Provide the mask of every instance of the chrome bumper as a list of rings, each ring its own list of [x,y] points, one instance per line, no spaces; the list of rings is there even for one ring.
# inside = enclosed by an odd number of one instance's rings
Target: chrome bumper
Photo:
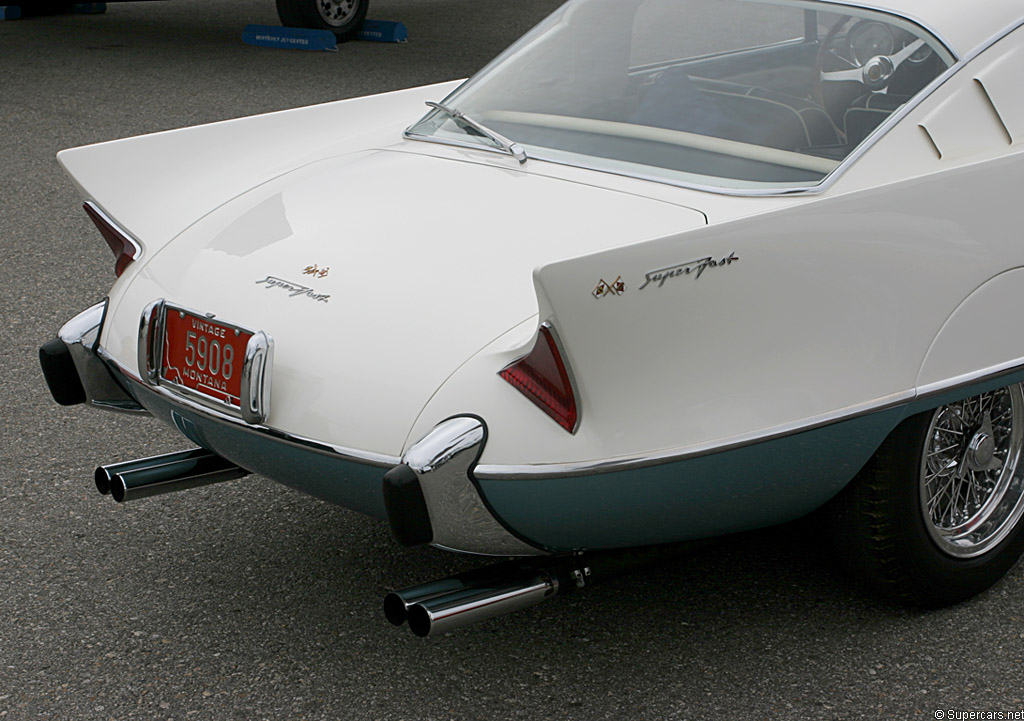
[[[374,516],[386,516],[398,542],[406,546],[429,544],[448,550],[496,556],[530,556],[546,554],[505,527],[484,501],[472,475],[486,440],[486,426],[481,419],[469,415],[448,419],[408,449],[400,459],[360,452],[294,436],[261,424],[253,424],[203,406],[162,387],[141,382],[112,360],[105,360],[98,343],[107,308],[106,300],[75,316],[60,329],[57,337],[40,348],[41,365],[53,398],[62,405],[85,403],[108,411],[150,413],[174,426],[183,436],[238,465],[317,496]]]
[[[413,546],[429,543],[441,548],[485,555],[508,556],[541,555],[544,551],[522,540],[501,524],[485,503],[471,476],[486,440],[486,427],[481,419],[471,416],[461,416],[446,420],[404,453],[401,463],[385,475],[383,492],[388,519],[395,537],[402,545]]]
[[[108,368],[96,353],[96,349],[106,313],[108,301],[104,300],[79,314],[63,325],[56,338],[40,347],[40,362],[49,389],[55,400],[62,405],[74,405],[83,403],[106,410],[131,413],[144,413],[148,412],[115,379]]]

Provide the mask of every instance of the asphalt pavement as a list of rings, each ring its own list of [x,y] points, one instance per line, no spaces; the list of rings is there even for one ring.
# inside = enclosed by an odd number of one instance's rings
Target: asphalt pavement
[[[465,719],[928,719],[968,712],[1024,712],[1024,565],[1019,564],[990,592],[953,608],[928,613],[895,608],[862,593],[843,579],[809,524],[798,524],[734,539],[660,568],[447,635],[422,640],[387,624],[379,607],[385,592],[475,566],[476,561],[433,550],[402,550],[384,525],[257,477],[119,506],[96,493],[91,478],[95,465],[184,448],[189,444],[156,422],[54,405],[38,370],[37,349],[66,319],[102,298],[113,279],[111,254],[80,208],[80,200],[53,157],[65,147],[468,76],[558,4],[555,0],[375,0],[370,17],[405,22],[408,44],[348,43],[335,54],[253,48],[239,41],[246,23],[277,24],[272,0],[175,0],[110,5],[104,15],[64,15],[0,22],[0,453],[0,719],[420,720]]]

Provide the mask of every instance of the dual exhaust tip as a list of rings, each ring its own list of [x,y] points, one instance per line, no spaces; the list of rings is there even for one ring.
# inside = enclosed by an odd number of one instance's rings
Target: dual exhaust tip
[[[594,551],[563,556],[534,557],[508,561],[390,593],[384,598],[384,613],[389,622],[398,627],[406,623],[414,635],[424,637],[445,633],[490,618],[536,605],[555,596],[574,592],[594,584],[654,567],[700,547],[703,543],[685,542],[658,546]]]
[[[535,605],[555,596],[566,587],[556,574],[524,562],[510,561],[390,593],[384,598],[384,612],[387,620],[397,627],[407,622],[413,634],[422,637],[445,633],[480,621]]]
[[[556,595],[563,586],[556,574],[522,561],[509,561],[388,594],[384,602],[385,615],[396,627],[407,623],[414,634],[423,637],[445,632],[537,604]],[[95,486],[100,493],[111,496],[119,503],[236,479],[247,475],[248,471],[203,448],[189,450],[101,466],[94,473]]]
[[[511,560],[390,593],[384,599],[385,617],[396,626],[407,624],[414,635],[424,637],[441,634],[501,615],[536,605],[560,594],[574,591],[600,579],[616,577],[660,562],[679,553],[682,544],[671,546],[598,552],[580,555]],[[118,503],[236,479],[248,475],[248,471],[205,449],[195,449],[102,466],[95,470],[94,481],[100,493],[112,496]]]
[[[508,561],[388,594],[384,601],[385,617],[397,627],[407,623],[414,634],[423,637],[446,632],[490,618],[538,604],[556,595],[567,586],[559,570],[546,570],[526,561]],[[98,491],[119,503],[236,479],[247,475],[248,471],[203,448],[189,450],[101,466],[95,470],[94,481]]]
[[[240,478],[248,474],[246,470],[203,448],[189,450],[102,466],[96,469],[94,479],[98,491],[105,495],[110,495],[119,503]]]

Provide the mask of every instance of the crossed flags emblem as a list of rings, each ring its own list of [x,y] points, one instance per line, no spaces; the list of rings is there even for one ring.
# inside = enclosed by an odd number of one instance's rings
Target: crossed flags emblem
[[[611,283],[601,279],[591,294],[596,298],[602,298],[608,295],[618,296],[623,294],[625,290],[625,285],[620,275]]]

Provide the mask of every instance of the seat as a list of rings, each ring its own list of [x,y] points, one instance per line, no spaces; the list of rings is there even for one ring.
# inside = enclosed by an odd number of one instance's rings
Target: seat
[[[683,68],[671,68],[661,73],[644,94],[630,121],[642,124],[675,129],[792,151],[814,146],[835,145],[838,140],[831,121],[826,113],[813,102],[766,89],[718,80],[688,76]]]
[[[884,93],[867,93],[855,99],[844,113],[843,122],[848,144],[855,145],[860,143],[893,112],[907,102],[909,96]]]

